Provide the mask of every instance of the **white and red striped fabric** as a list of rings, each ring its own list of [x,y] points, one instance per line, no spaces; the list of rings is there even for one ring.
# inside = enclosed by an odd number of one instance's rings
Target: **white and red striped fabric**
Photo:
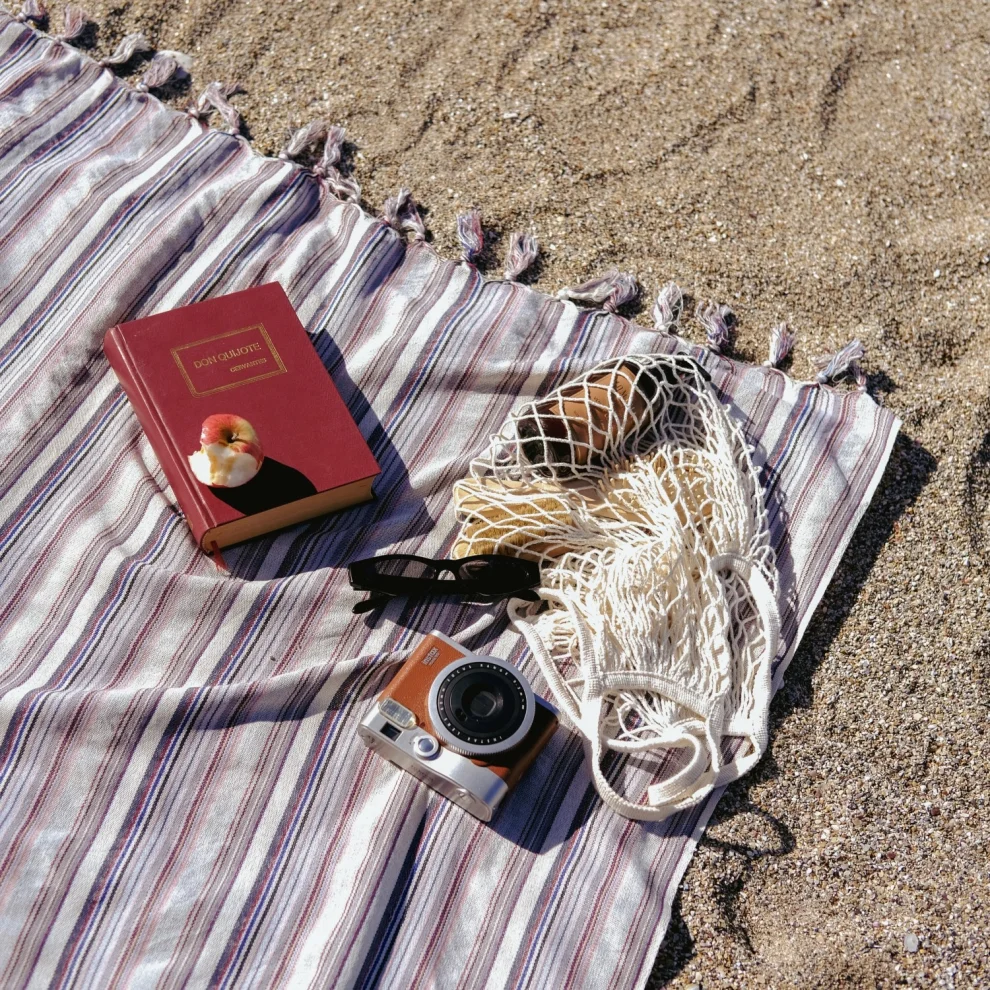
[[[491,826],[478,822],[363,748],[354,731],[369,702],[396,669],[390,656],[433,627],[453,632],[476,617],[470,607],[428,602],[393,602],[379,621],[354,618],[343,563],[387,549],[445,555],[457,532],[450,487],[512,407],[613,355],[687,346],[670,337],[504,282],[486,282],[472,266],[445,261],[349,204],[321,196],[317,178],[292,163],[260,157],[242,140],[213,130],[133,90],[88,57],[0,14],[0,773],[0,987],[79,987],[638,987],[646,983],[679,880],[717,798],[655,826],[619,818],[598,802],[577,735],[561,730]],[[270,280],[280,280],[383,468],[374,503],[229,550],[227,576],[195,548],[146,440],[101,351],[102,333],[113,324]],[[865,394],[794,383],[775,370],[745,366],[696,350],[757,451],[780,569],[783,630],[778,681],[883,471],[898,423]],[[546,690],[519,638],[502,627],[485,650],[516,661]]]

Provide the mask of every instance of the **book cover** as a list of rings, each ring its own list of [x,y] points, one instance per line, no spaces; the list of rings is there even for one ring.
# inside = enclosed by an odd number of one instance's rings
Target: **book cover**
[[[271,283],[115,326],[104,337],[104,351],[137,414],[197,542],[206,552],[369,499],[379,468],[279,283]],[[231,488],[198,481],[189,457],[201,449],[202,424],[213,416],[212,423],[248,421],[263,455],[260,463],[247,459],[253,478]]]

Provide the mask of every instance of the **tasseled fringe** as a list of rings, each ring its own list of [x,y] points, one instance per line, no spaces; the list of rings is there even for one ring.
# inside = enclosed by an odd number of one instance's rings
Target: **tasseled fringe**
[[[76,39],[83,33],[86,27],[92,20],[80,6],[71,4],[65,7],[64,18],[64,27],[62,32],[55,36],[55,40],[64,42]]]
[[[16,15],[15,19],[19,22],[24,23],[28,21],[32,21],[37,24],[44,23],[48,17],[48,13],[43,3],[39,0],[24,0],[20,13]]]
[[[477,209],[473,209],[457,216],[457,229],[458,237],[462,247],[461,260],[468,263],[473,263],[474,259],[484,250],[484,234],[481,224],[480,213]]]
[[[187,107],[187,114],[197,120],[204,122],[212,111],[217,110],[224,122],[224,129],[231,134],[239,134],[241,126],[241,117],[237,109],[229,103],[228,97],[246,91],[237,83],[224,83],[215,81],[209,83],[198,99]]]
[[[283,160],[292,160],[325,139],[322,159],[312,168],[313,172],[331,192],[337,198],[355,203],[360,201],[361,188],[354,179],[343,175],[337,167],[342,155],[342,147],[345,130],[338,125],[329,126],[325,120],[316,120],[300,128],[292,134],[277,157]]]
[[[409,233],[415,241],[424,241],[426,236],[426,230],[410,190],[403,186],[396,195],[387,199],[383,207],[383,220],[400,233]]]
[[[676,282],[671,281],[662,287],[659,292],[653,308],[654,329],[663,332],[674,335],[678,333],[680,320],[683,309],[683,294]]]
[[[137,53],[145,53],[152,50],[152,46],[142,32],[135,32],[123,37],[111,55],[99,60],[99,64],[105,67],[124,65]]]
[[[856,338],[830,357],[820,358],[817,363],[820,369],[815,378],[816,383],[823,384],[837,381],[845,374],[849,374],[860,388],[865,388],[866,379],[858,363],[865,357],[865,346]]]
[[[857,360],[850,362],[849,372],[852,377],[857,388],[862,391],[865,391],[867,387],[867,377]]]
[[[327,130],[323,154],[319,163],[313,167],[313,172],[327,187],[336,198],[355,203],[360,202],[361,186],[351,177],[343,175],[337,167],[342,158],[345,129],[339,125],[332,125]]]
[[[769,338],[769,356],[764,365],[777,368],[789,355],[794,345],[797,335],[791,330],[785,321],[772,328]]]
[[[615,268],[604,274],[604,275],[573,287],[565,287],[557,292],[557,299],[602,305],[611,294],[613,290],[613,277],[619,274]]]
[[[699,302],[696,309],[696,318],[705,330],[707,346],[716,353],[722,353],[729,343],[731,338],[731,332],[734,321],[734,315],[731,309],[725,305],[720,305],[710,302]]]
[[[539,251],[538,241],[534,235],[516,231],[510,237],[504,273],[505,280],[515,281],[536,261]]]
[[[187,77],[192,65],[192,57],[180,52],[163,50],[156,54],[135,88],[138,92],[146,92],[152,89],[163,87],[173,80],[180,80]]]
[[[345,129],[339,125],[333,125],[327,128],[323,154],[319,163],[313,170],[325,176],[328,170],[337,166],[341,159],[343,151],[343,143],[345,135]]]
[[[607,311],[614,313],[623,306],[634,301],[639,296],[639,287],[634,276],[628,273],[616,272],[613,282],[614,288],[608,299],[604,301],[603,308]]]
[[[361,189],[357,182],[339,171],[345,128],[318,119],[294,131],[277,157],[283,160],[293,159],[325,139],[322,158],[311,170],[338,199],[359,203]],[[558,298],[597,305],[612,313],[638,297],[636,277],[613,269],[602,276],[557,292]],[[211,82],[197,100],[186,108],[189,116],[203,121],[214,109],[221,115],[228,133],[240,133],[241,116],[228,97],[245,91],[240,85]],[[866,389],[867,378],[859,362],[866,356],[863,344],[856,338],[831,356],[819,359],[815,382],[826,385],[848,374],[859,389]],[[410,190],[404,187],[384,202],[383,218],[391,227],[421,242],[426,239],[426,229]],[[705,330],[707,347],[721,353],[731,340],[735,317],[730,307],[703,300],[696,306],[695,317]],[[140,93],[167,85],[171,80],[188,77],[193,59],[177,51],[159,51],[135,87]],[[655,330],[677,335],[684,304],[683,292],[673,280],[661,288],[652,309]],[[516,281],[537,260],[539,248],[536,236],[518,230],[510,235],[504,274],[507,281]],[[472,263],[484,248],[484,234],[477,208],[457,216],[457,230],[464,262]],[[144,34],[138,31],[124,36],[110,55],[98,60],[103,67],[123,66],[137,54],[154,50]],[[767,366],[776,368],[789,356],[797,337],[785,322],[771,328]],[[92,20],[80,6],[70,3],[64,10],[64,30],[53,38],[65,42],[79,38]],[[42,24],[50,16],[42,0],[24,0],[15,21]]]
[[[361,201],[361,185],[351,176],[345,176],[337,168],[329,169],[324,181],[333,195],[340,200],[357,204]]]
[[[315,120],[295,131],[290,137],[283,148],[279,153],[278,157],[283,160],[293,159],[300,155],[308,149],[313,147],[326,137],[328,126],[325,120]]]
[[[638,287],[634,276],[613,269],[601,276],[590,280],[578,286],[565,288],[557,292],[557,298],[589,303],[600,306],[608,312],[614,313],[622,306],[636,298],[638,294]]]

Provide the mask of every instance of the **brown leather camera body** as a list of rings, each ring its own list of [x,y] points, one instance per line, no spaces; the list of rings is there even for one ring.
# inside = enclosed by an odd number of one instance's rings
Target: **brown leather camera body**
[[[419,644],[381,695],[381,699],[391,698],[415,715],[417,724],[432,735],[438,735],[429,715],[428,693],[439,673],[452,663],[472,654],[440,633],[431,633]],[[559,720],[553,708],[536,698],[534,723],[522,741],[509,749],[492,755],[490,760],[473,757],[465,757],[477,766],[485,767],[504,780],[510,790],[522,776],[557,728]]]

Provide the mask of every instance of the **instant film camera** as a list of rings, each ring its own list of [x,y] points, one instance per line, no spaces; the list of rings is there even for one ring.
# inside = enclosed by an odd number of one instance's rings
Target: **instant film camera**
[[[507,662],[493,657],[473,654],[437,631],[425,636],[360,725],[358,733],[368,746],[478,818],[489,822],[500,802],[528,768],[558,726],[557,710],[535,695],[523,674]]]

